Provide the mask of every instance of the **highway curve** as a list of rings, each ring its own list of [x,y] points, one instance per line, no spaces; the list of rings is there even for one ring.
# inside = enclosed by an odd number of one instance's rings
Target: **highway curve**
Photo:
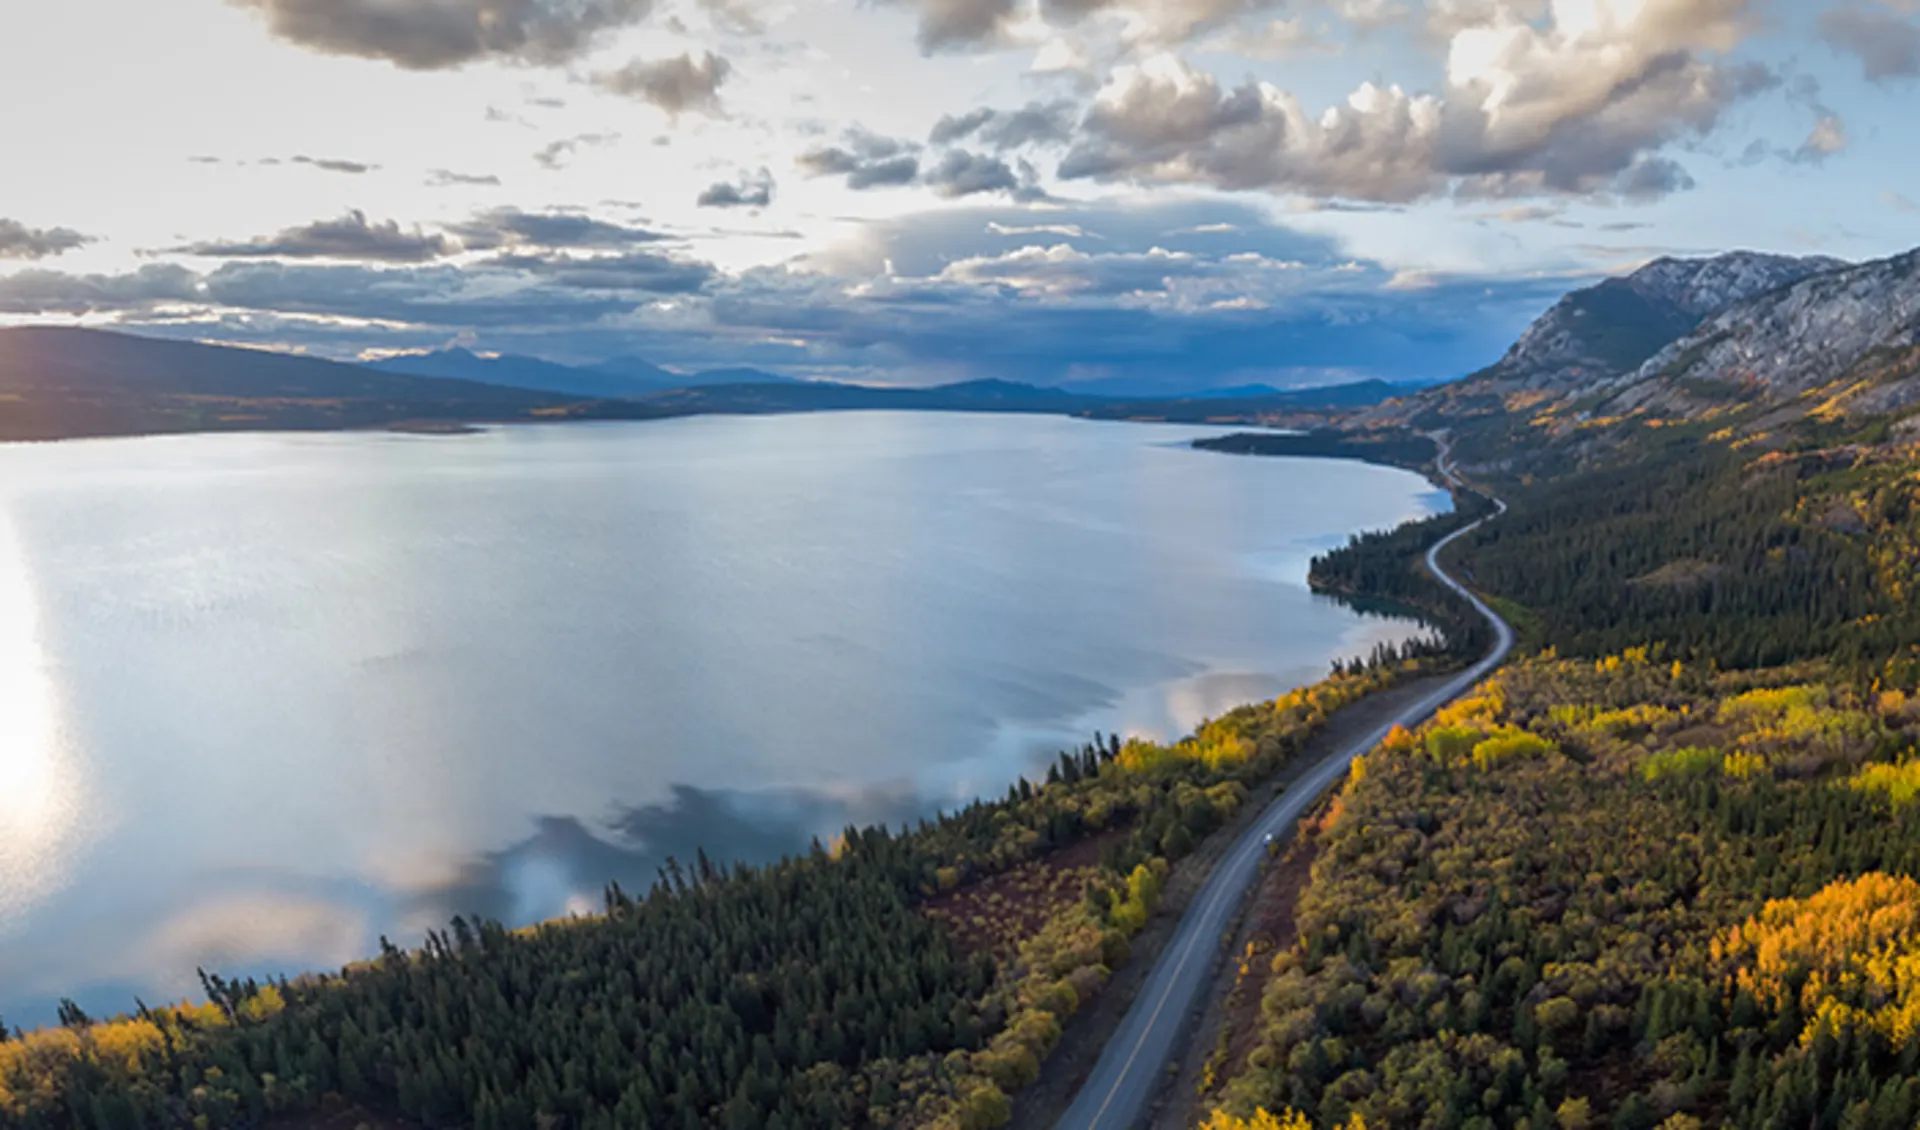
[[[1496,500],[1496,512],[1446,536],[1428,550],[1426,562],[1433,575],[1465,599],[1493,626],[1497,639],[1489,654],[1361,739],[1327,758],[1276,799],[1217,866],[1189,908],[1122,1021],[1057,1127],[1061,1130],[1127,1130],[1141,1121],[1155,1092],[1167,1079],[1166,1065],[1175,1055],[1220,951],[1221,941],[1258,877],[1268,835],[1279,838],[1315,800],[1346,773],[1353,760],[1382,741],[1394,725],[1415,726],[1493,671],[1511,650],[1515,637],[1509,625],[1477,596],[1439,567],[1439,553],[1450,543],[1506,511],[1505,503]],[[1458,484],[1443,440],[1438,465],[1441,474]]]

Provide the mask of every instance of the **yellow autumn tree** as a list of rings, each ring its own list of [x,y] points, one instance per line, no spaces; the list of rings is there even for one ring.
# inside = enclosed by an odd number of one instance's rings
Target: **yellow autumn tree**
[[[1241,1118],[1216,1109],[1202,1125],[1199,1130],[1314,1130],[1312,1122],[1304,1115],[1290,1108],[1285,1108],[1277,1115],[1262,1108],[1249,1118]],[[1343,1123],[1328,1130],[1367,1130],[1364,1118],[1356,1112]]]
[[[1909,878],[1870,873],[1851,880],[1836,881],[1807,899],[1771,901],[1751,920],[1735,927],[1712,945],[1712,956],[1726,967],[1732,988],[1746,991],[1764,1006],[1779,1009],[1793,1001],[1808,1019],[1800,1036],[1806,1042],[1824,1030],[1836,1037],[1850,1031],[1875,1031],[1898,1047],[1920,1031],[1920,884]]]

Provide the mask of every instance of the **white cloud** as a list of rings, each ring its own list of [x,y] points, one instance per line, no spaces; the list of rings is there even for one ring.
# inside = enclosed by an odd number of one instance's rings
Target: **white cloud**
[[[1770,71],[1721,61],[1751,27],[1750,0],[1561,0],[1544,28],[1498,14],[1494,22],[1460,29],[1448,42],[1445,86],[1434,95],[1366,81],[1342,103],[1315,115],[1291,92],[1254,80],[1230,88],[1178,57],[1162,54],[1116,68],[1094,101],[1059,172],[1066,178],[1207,184],[1224,189],[1270,189],[1326,197],[1395,202],[1439,195],[1496,197],[1543,193],[1606,193],[1631,198],[1662,195],[1692,183],[1661,151],[1676,140],[1709,132],[1733,102],[1774,84]]]

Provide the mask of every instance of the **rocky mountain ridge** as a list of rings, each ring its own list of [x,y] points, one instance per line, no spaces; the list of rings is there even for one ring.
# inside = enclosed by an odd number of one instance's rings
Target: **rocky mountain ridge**
[[[1736,407],[1775,406],[1790,416],[1813,412],[1854,416],[1892,412],[1920,403],[1920,253],[1919,249],[1897,256],[1821,273],[1735,304],[1706,319],[1692,331],[1669,344],[1630,373],[1599,382],[1595,390],[1604,396],[1594,411],[1611,415],[1635,413],[1666,417],[1692,417]]]
[[[1402,422],[1426,416],[1431,421],[1501,412],[1583,396],[1617,378],[1637,372],[1646,361],[1729,307],[1815,276],[1847,267],[1843,261],[1823,256],[1797,257],[1739,251],[1704,259],[1660,258],[1627,275],[1569,293],[1535,321],[1497,363],[1465,378],[1406,399],[1377,415],[1386,423],[1397,413]]]

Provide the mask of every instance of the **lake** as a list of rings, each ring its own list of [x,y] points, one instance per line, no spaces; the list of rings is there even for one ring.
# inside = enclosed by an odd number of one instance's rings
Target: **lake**
[[[334,968],[377,951],[381,935],[408,946],[458,912],[520,923],[595,907],[609,878],[643,890],[666,855],[771,859],[852,823],[903,822],[1006,786],[1098,729],[1171,738],[1225,709],[1322,677],[1329,662],[1417,630],[1308,593],[1308,558],[1360,531],[1444,509],[1447,499],[1417,475],[1349,462],[1223,456],[1186,448],[1208,429],[994,415],[852,413],[502,428],[450,438],[375,433],[211,435],[0,446],[0,1014],[13,1024],[49,1023],[63,994],[98,1014],[197,992],[196,966],[241,975]]]

